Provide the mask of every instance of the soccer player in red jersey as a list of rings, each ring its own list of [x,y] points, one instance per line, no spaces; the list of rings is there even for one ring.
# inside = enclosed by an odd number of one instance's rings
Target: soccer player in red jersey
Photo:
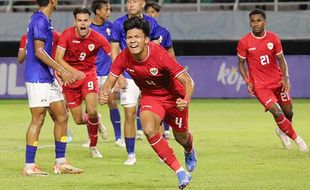
[[[150,30],[149,22],[137,17],[132,17],[124,22],[124,28],[126,35],[126,43],[127,47],[118,55],[112,65],[110,74],[100,93],[100,104],[107,103],[109,94],[116,82],[119,76],[125,71],[131,76],[141,91],[141,103],[140,117],[143,131],[153,149],[158,155],[170,168],[176,172],[179,180],[179,188],[182,189],[191,181],[191,175],[185,171],[177,159],[172,149],[168,144],[167,140],[158,132],[162,121],[167,122],[172,128],[177,142],[184,147],[185,153],[185,159],[187,170],[191,172],[195,169],[197,162],[195,151],[193,147],[193,139],[188,130],[188,108],[194,87],[194,83],[192,79],[182,66],[176,62],[174,58],[170,56],[166,50],[160,46],[150,41],[148,37]]]
[[[56,52],[56,60],[68,70],[73,73],[83,73],[86,77],[83,79],[78,81],[71,85],[63,85],[63,92],[66,98],[68,107],[69,107],[74,119],[75,123],[79,125],[87,124],[90,141],[89,147],[92,158],[102,158],[101,154],[96,147],[98,138],[98,129],[100,124],[100,120],[97,109],[98,101],[98,85],[96,71],[96,56],[99,49],[103,49],[108,56],[111,51],[110,45],[106,38],[89,28],[91,23],[90,16],[91,15],[90,11],[85,8],[76,8],[73,12],[75,19],[75,26],[66,29],[60,36]],[[82,101],[85,100],[87,113],[84,112],[82,108]]]
[[[18,57],[17,56],[18,61],[20,64],[23,63],[26,57],[26,49],[27,37],[27,33],[26,33],[21,37],[19,46]],[[57,45],[60,34],[59,32],[55,31],[53,31],[53,43],[52,56],[53,60],[55,57]]]
[[[239,40],[237,49],[238,59],[238,64],[240,72],[247,85],[249,92],[257,97],[257,98],[264,106],[266,111],[270,111],[272,114],[278,126],[276,129],[276,133],[280,138],[284,147],[288,149],[291,148],[291,139],[296,142],[300,150],[304,152],[308,151],[308,147],[301,137],[297,134],[293,128],[292,123],[293,112],[292,111],[292,100],[290,94],[290,84],[287,64],[283,52],[281,42],[277,34],[265,30],[266,24],[266,15],[264,11],[259,9],[255,9],[249,13],[250,25],[252,31]],[[247,62],[248,70],[245,66],[245,60]]]

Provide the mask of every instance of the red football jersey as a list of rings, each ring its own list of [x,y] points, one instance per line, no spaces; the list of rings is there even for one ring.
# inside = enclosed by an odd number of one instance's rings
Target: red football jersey
[[[53,43],[52,56],[53,60],[55,57],[57,45],[60,34],[59,32],[55,31],[53,31]],[[19,49],[24,50],[26,48],[27,38],[27,33],[25,33],[21,38],[20,42]]]
[[[26,47],[27,37],[27,33],[25,33],[21,38],[20,40],[19,49],[24,50]]]
[[[270,85],[276,87],[280,85],[280,81],[282,78],[282,73],[277,63],[277,59],[276,55],[281,54],[282,52],[282,47],[281,42],[279,38],[276,34],[272,32],[266,31],[264,36],[260,37],[256,37],[253,33],[249,33],[239,40],[237,51],[238,56],[243,59],[246,59],[247,62],[250,81],[251,81],[255,88],[263,88]]]
[[[127,48],[122,51],[117,57],[113,63],[111,69],[111,74],[115,76],[119,76],[124,70],[131,76],[138,87],[140,88],[142,96],[151,96],[163,99],[168,100],[172,98],[174,99],[184,95],[183,85],[175,78],[186,70],[170,56],[165,49],[158,45],[151,42],[148,45],[148,54],[146,58],[142,61],[136,61],[131,54]]]
[[[84,72],[95,71],[96,59],[98,50],[101,48],[105,51],[105,53],[109,55],[111,52],[111,47],[107,39],[100,34],[91,29],[89,33],[85,38],[81,38],[76,34],[75,27],[70,27],[63,32],[60,37],[58,43],[58,47],[65,50],[64,60],[69,63],[73,67]]]

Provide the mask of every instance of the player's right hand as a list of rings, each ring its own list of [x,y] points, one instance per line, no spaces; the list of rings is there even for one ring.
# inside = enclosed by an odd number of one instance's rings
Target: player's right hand
[[[122,76],[119,76],[119,77],[114,87],[117,89],[117,88],[122,89],[128,88],[127,87],[128,84],[126,78]]]
[[[111,89],[102,89],[99,94],[99,104],[103,105],[108,103],[109,95],[111,91]]]
[[[62,69],[59,73],[63,82],[64,85],[69,84],[71,84],[75,82],[75,80],[72,74],[66,70],[64,69]]]
[[[253,84],[250,82],[248,82],[247,85],[248,92],[253,96],[254,96]]]

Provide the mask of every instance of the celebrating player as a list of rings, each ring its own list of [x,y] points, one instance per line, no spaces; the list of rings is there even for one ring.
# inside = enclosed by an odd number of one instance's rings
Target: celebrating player
[[[96,147],[98,138],[98,130],[100,123],[100,119],[98,116],[97,108],[98,100],[98,85],[96,71],[96,58],[98,50],[102,48],[106,54],[110,55],[110,44],[103,36],[89,28],[91,22],[90,17],[91,13],[86,8],[76,8],[73,12],[75,20],[75,26],[66,29],[60,36],[56,53],[56,61],[58,62],[68,70],[73,73],[79,73],[85,76],[84,79],[77,81],[73,84],[63,86],[63,91],[74,120],[76,124],[80,125],[87,124],[90,142],[89,149],[92,157],[97,158],[102,158],[102,155]],[[87,113],[84,113],[82,106],[82,101],[85,100]]]
[[[126,70],[118,79],[117,83],[117,87],[121,89],[120,93],[121,105],[123,105],[125,110],[125,122],[124,127],[126,148],[128,156],[126,161],[123,163],[126,165],[133,165],[136,163],[135,148],[135,131],[136,107],[140,93],[139,89]],[[123,23],[130,18],[134,16],[140,17],[149,22],[150,22],[151,28],[150,36],[151,40],[157,40],[159,37],[156,32],[158,25],[155,19],[149,16],[142,14],[144,5],[145,5],[145,0],[127,0],[127,7],[128,13],[120,17],[114,21],[112,30],[111,35],[111,52],[112,62],[116,57],[120,51],[126,48],[126,35],[125,31],[123,27]],[[137,123],[141,123],[138,120]]]
[[[188,131],[188,108],[194,87],[194,82],[182,66],[177,63],[168,53],[165,49],[149,40],[150,24],[139,17],[133,17],[124,22],[124,28],[126,36],[126,42],[127,46],[116,58],[112,65],[111,71],[106,82],[100,92],[100,103],[107,103],[109,93],[120,75],[126,70],[141,90],[141,103],[140,117],[143,131],[153,149],[164,162],[177,174],[179,181],[179,188],[182,189],[187,186],[191,179],[191,175],[185,171],[177,159],[172,149],[168,144],[167,140],[159,133],[159,128],[163,120],[169,124],[172,128],[177,142],[184,147],[185,153],[185,160],[187,169],[191,172],[195,169],[197,163],[196,154],[193,145],[193,137]]]
[[[28,176],[47,176],[48,174],[40,169],[35,163],[35,159],[40,131],[43,125],[47,109],[49,108],[55,117],[54,124],[55,150],[56,156],[54,168],[54,173],[61,173],[78,174],[82,172],[82,170],[71,166],[66,160],[65,156],[66,148],[66,139],[68,116],[63,100],[63,96],[60,89],[59,85],[52,74],[50,69],[52,68],[57,71],[58,71],[63,81],[67,83],[72,83],[77,79],[79,79],[83,76],[74,75],[66,70],[65,68],[55,62],[51,57],[53,37],[53,29],[51,25],[50,17],[57,6],[57,0],[37,0],[40,9],[32,15],[28,27],[27,42],[27,55],[25,69],[25,82],[27,90],[30,110],[32,118],[26,134],[26,162],[23,171],[23,175]]]
[[[304,152],[308,151],[308,147],[301,137],[297,134],[293,128],[292,123],[293,112],[292,111],[292,100],[290,94],[290,85],[288,67],[284,56],[280,39],[275,33],[265,30],[266,24],[266,15],[264,11],[259,9],[255,9],[249,13],[250,26],[252,31],[239,40],[237,49],[238,57],[238,63],[240,72],[247,85],[249,92],[257,97],[257,98],[264,106],[266,111],[270,111],[274,118],[278,126],[276,132],[280,138],[284,147],[288,149],[291,148],[291,138],[297,144],[300,150]],[[245,60],[247,62],[248,72],[245,66]]]

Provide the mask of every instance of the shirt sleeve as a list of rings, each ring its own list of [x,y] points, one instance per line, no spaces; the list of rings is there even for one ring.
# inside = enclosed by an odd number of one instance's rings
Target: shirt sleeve
[[[35,40],[39,40],[46,41],[48,32],[49,28],[49,25],[45,19],[38,19],[34,25],[34,38]]]
[[[160,37],[158,31],[159,25],[155,19],[154,18],[150,18],[150,20],[149,20],[151,27],[150,25],[151,29],[150,34],[149,36],[151,40],[156,40]]]
[[[121,74],[123,73],[124,67],[125,57],[124,53],[126,50],[122,52],[121,52],[116,58],[112,64],[111,67],[110,74],[111,74],[116,77],[117,77]]]
[[[111,34],[110,38],[111,42],[120,42],[121,37],[121,33],[120,28],[121,30],[120,22],[117,22],[117,21],[113,23],[112,27]]]
[[[163,39],[163,43],[161,45],[166,49],[168,49],[172,47],[172,41],[170,33],[167,29],[164,29],[165,33],[164,31],[165,36],[164,34]]]
[[[170,56],[166,50],[162,48],[161,51],[160,61],[162,66],[168,71],[171,77],[177,78],[177,76],[185,71],[184,67],[177,62],[172,56]]]
[[[21,38],[19,46],[19,49],[24,50],[26,46],[27,40],[27,36],[25,33]]]
[[[105,53],[108,55],[112,54],[111,53],[111,46],[109,42],[104,36],[100,35],[99,35],[101,40],[99,41],[101,42],[100,45]]]
[[[237,55],[241,58],[246,59],[247,53],[247,49],[243,41],[241,40],[239,40],[237,47]]]
[[[280,37],[279,39],[278,35],[275,35],[275,45],[274,43],[275,47],[274,50],[276,55],[278,55],[282,53],[282,47]]]
[[[65,50],[67,49],[67,44],[68,36],[69,36],[67,31],[64,31],[60,36],[58,40],[58,42],[57,47],[58,47]]]

